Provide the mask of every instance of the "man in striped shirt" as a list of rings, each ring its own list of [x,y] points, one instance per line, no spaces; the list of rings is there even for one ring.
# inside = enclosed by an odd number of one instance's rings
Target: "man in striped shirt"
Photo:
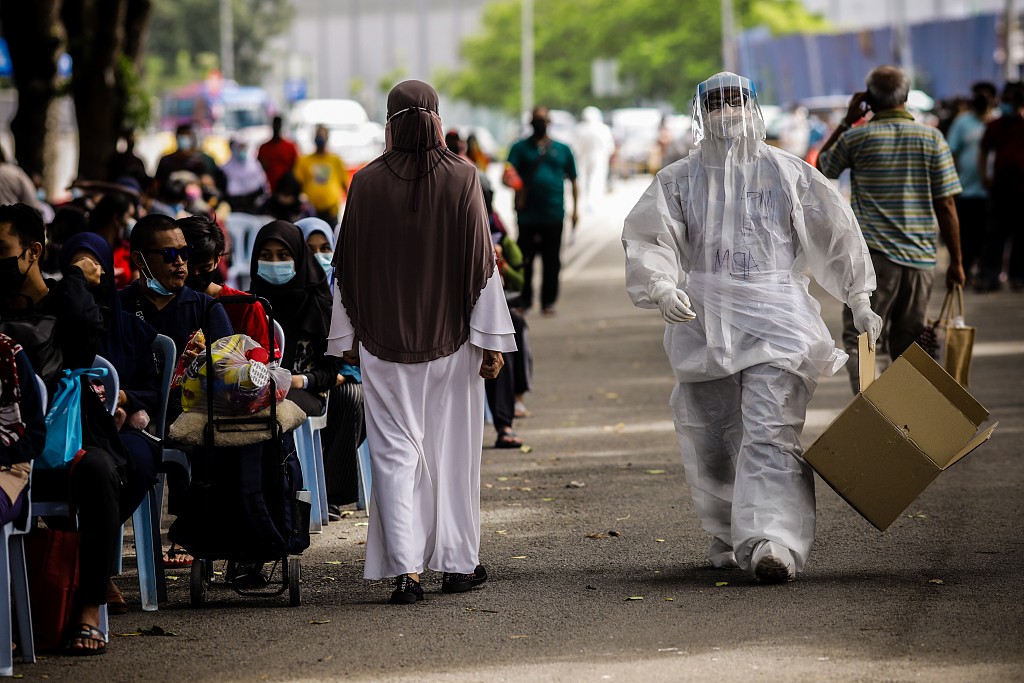
[[[965,283],[959,239],[959,224],[953,197],[962,191],[952,156],[940,131],[915,122],[905,105],[911,82],[904,72],[895,66],[880,66],[871,71],[866,79],[867,91],[854,94],[846,116],[822,148],[817,164],[824,176],[835,179],[848,167],[852,178],[852,208],[857,217],[876,272],[877,286],[870,300],[871,307],[883,320],[882,343],[894,360],[916,340],[922,332],[937,253],[936,223],[951,260],[946,275],[946,287]],[[856,330],[850,310],[844,310],[843,342],[851,361],[847,364],[855,394],[859,389]],[[853,127],[869,110],[874,114],[866,124]]]

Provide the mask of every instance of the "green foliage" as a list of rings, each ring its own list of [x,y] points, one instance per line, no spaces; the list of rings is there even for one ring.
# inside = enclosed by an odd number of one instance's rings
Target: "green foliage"
[[[161,74],[155,84],[161,90],[204,78],[210,69],[218,66],[220,13],[218,0],[153,0],[152,20],[150,36],[147,46],[147,68],[154,65]],[[270,39],[286,31],[294,15],[294,7],[290,0],[231,0],[234,44],[235,80],[242,84],[258,85],[268,64],[265,58],[265,48]]]
[[[119,125],[119,129],[143,129],[149,124],[153,113],[153,98],[138,75],[132,60],[124,55],[120,55],[117,65],[118,73],[118,82],[123,104],[122,120]]]
[[[535,102],[576,111],[589,104],[608,107],[647,102],[668,102],[681,111],[687,110],[696,84],[721,69],[721,0],[693,0],[681,4],[659,0],[536,0],[534,4],[535,46]],[[514,115],[520,108],[520,68],[521,0],[499,0],[486,6],[480,33],[465,40],[460,49],[466,66],[461,72],[439,74],[438,84],[447,94],[480,105],[496,107]],[[797,31],[822,31],[828,27],[824,20],[807,12],[799,0],[736,0],[736,14],[742,27],[765,26],[775,34]],[[591,91],[591,65],[594,59],[618,59],[620,79],[626,90],[621,97],[595,97]]]

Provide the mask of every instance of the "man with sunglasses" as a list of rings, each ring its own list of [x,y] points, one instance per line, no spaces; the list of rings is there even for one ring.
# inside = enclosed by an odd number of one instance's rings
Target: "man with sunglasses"
[[[196,356],[199,350],[187,343],[203,325],[205,309],[212,300],[208,295],[193,290],[185,285],[191,251],[180,228],[170,217],[151,213],[137,222],[130,237],[131,263],[140,273],[139,278],[119,293],[125,310],[133,313],[173,340],[179,355],[185,354],[187,362]],[[204,333],[207,343],[232,334],[232,327],[224,309],[219,303],[211,308],[209,324]],[[176,408],[170,405],[171,417],[176,413]]]
[[[704,529],[713,537],[708,556],[713,567],[749,569],[760,582],[779,583],[794,579],[808,558],[815,528],[814,477],[801,452],[800,437],[808,404],[820,377],[836,374],[848,357],[837,347],[821,317],[819,303],[808,293],[808,271],[829,294],[849,304],[858,330],[877,340],[882,321],[871,310],[867,299],[875,287],[875,272],[851,208],[823,175],[799,159],[765,144],[765,126],[750,79],[722,72],[699,84],[693,107],[695,152],[661,170],[624,223],[627,292],[637,307],[659,309],[667,324],[663,341],[677,380],[671,399],[687,482]]]

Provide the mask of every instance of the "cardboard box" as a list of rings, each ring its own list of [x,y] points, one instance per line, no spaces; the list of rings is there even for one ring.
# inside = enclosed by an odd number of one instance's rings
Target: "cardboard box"
[[[862,336],[860,346],[861,391],[805,453],[804,458],[831,487],[880,531],[884,531],[938,475],[956,463],[988,439],[998,424],[978,431],[990,413],[915,343],[874,381],[874,352],[867,349],[866,336]]]

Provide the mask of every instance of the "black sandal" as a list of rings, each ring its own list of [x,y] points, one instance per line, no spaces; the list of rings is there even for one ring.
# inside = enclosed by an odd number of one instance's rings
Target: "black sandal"
[[[507,431],[498,435],[497,439],[495,443],[495,448],[504,449],[520,449],[523,445],[523,441],[517,437],[514,431]]]
[[[77,625],[78,631],[70,634],[67,644],[64,650],[66,654],[73,656],[93,656],[106,654],[106,639],[103,633],[97,628],[84,622]],[[72,644],[77,640],[90,640],[101,644],[96,648],[76,647]]]

